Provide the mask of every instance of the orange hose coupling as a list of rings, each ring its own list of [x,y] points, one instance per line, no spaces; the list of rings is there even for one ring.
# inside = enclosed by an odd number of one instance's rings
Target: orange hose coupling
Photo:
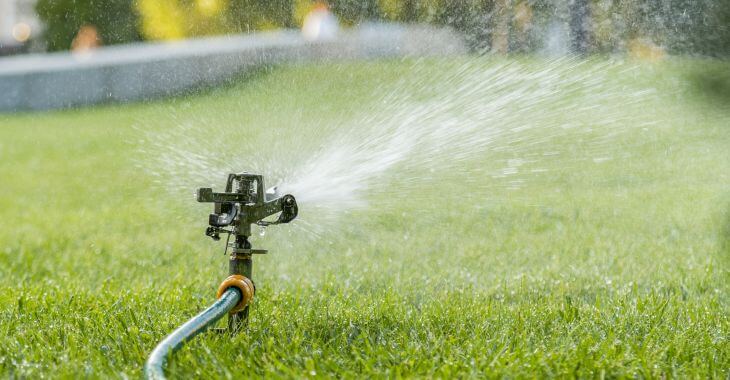
[[[242,275],[231,275],[224,280],[220,285],[217,292],[217,299],[219,299],[228,288],[233,287],[238,288],[241,294],[241,301],[228,313],[232,314],[242,310],[253,300],[255,289],[253,282],[248,278]]]

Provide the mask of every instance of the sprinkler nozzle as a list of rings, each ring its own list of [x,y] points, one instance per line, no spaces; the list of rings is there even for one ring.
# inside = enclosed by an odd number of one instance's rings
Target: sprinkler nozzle
[[[265,226],[290,222],[295,219],[298,214],[298,207],[294,196],[287,194],[279,196],[275,187],[264,193],[264,183],[262,175],[243,173],[229,174],[225,191],[220,193],[213,192],[212,188],[200,188],[197,193],[197,202],[205,202],[214,203],[214,212],[209,215],[209,226],[205,234],[216,240],[220,239],[219,232],[225,232],[246,237],[251,236],[251,224]],[[280,212],[277,220],[269,221],[263,219]],[[233,231],[222,229],[227,226],[233,226]]]

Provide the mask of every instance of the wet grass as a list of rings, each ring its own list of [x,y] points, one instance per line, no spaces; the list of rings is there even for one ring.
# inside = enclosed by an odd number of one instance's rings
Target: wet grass
[[[258,291],[248,332],[234,337],[207,334],[190,343],[174,359],[167,373],[185,378],[267,377],[570,377],[727,378],[730,365],[729,244],[730,192],[730,106],[692,84],[698,73],[729,71],[727,63],[688,60],[641,66],[639,76],[615,76],[631,92],[650,85],[660,89],[634,119],[657,121],[648,127],[632,128],[601,150],[618,158],[602,163],[572,159],[550,161],[547,174],[532,177],[519,190],[509,190],[493,177],[470,179],[485,186],[464,190],[457,175],[445,172],[426,186],[403,188],[397,172],[388,184],[408,191],[392,195],[387,207],[355,211],[330,233],[303,239],[293,225],[290,233],[272,231],[262,243],[272,252],[255,260],[255,275]],[[0,373],[3,377],[138,378],[148,353],[164,335],[209,304],[227,269],[220,247],[202,235],[209,208],[192,204],[192,189],[184,197],[165,190],[147,171],[140,169],[139,135],[149,129],[162,132],[186,120],[220,134],[220,125],[245,126],[255,141],[306,136],[317,146],[316,134],[301,134],[302,129],[348,119],[383,85],[408,73],[412,62],[379,62],[373,63],[279,68],[250,78],[234,87],[168,101],[31,115],[0,116]],[[553,149],[568,151],[582,145],[561,139]],[[463,165],[493,166],[491,156],[473,159]],[[437,72],[454,62],[431,61],[427,69]]]

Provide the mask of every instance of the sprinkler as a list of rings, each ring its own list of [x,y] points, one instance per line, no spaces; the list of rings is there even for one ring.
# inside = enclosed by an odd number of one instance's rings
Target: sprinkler
[[[249,307],[254,297],[255,287],[252,279],[252,255],[257,254],[266,254],[266,249],[253,249],[249,240],[253,223],[262,227],[290,222],[295,219],[298,213],[298,208],[295,198],[288,194],[279,196],[275,187],[264,192],[264,181],[262,175],[246,173],[229,174],[224,192],[218,193],[211,188],[200,188],[197,192],[197,202],[214,203],[214,211],[209,216],[205,235],[217,241],[221,239],[221,234],[227,234],[226,253],[230,247],[229,275],[220,285],[217,292],[217,302],[181,326],[168,336],[154,349],[145,366],[145,375],[151,379],[164,379],[163,367],[168,355],[182,347],[183,343],[203,331],[228,314],[228,332],[234,334],[247,324]],[[278,217],[274,220],[264,220],[278,212]]]
[[[249,289],[252,299],[254,290],[252,279],[252,255],[268,253],[263,249],[253,249],[248,239],[251,235],[251,225],[256,224],[262,227],[276,224],[287,223],[295,219],[298,212],[298,208],[295,198],[291,195],[277,196],[275,187],[265,193],[263,176],[255,174],[242,173],[228,175],[225,193],[216,193],[210,188],[200,188],[197,193],[198,202],[214,203],[214,212],[209,215],[209,226],[204,233],[215,241],[220,240],[220,233],[228,234],[226,249],[229,248],[228,240],[233,236],[235,240],[230,244],[231,252],[229,266],[229,276],[221,285],[218,292],[219,299],[227,287],[236,286],[244,292],[244,297],[229,318],[229,330],[235,333],[247,319],[249,299],[245,298]],[[279,218],[274,221],[267,221],[263,219],[280,212]],[[240,286],[242,280],[246,284],[247,290]]]

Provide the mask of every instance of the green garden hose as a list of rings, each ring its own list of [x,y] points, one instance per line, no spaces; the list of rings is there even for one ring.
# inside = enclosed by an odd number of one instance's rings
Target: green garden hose
[[[152,352],[145,365],[145,375],[147,379],[155,379],[153,380],[165,379],[164,370],[163,368],[167,360],[169,354],[173,353],[181,348],[183,344],[205,330],[230,312],[233,308],[237,306],[241,300],[242,296],[241,291],[235,287],[229,287],[210,307],[194,317],[174,331],[161,342],[157,346]]]

